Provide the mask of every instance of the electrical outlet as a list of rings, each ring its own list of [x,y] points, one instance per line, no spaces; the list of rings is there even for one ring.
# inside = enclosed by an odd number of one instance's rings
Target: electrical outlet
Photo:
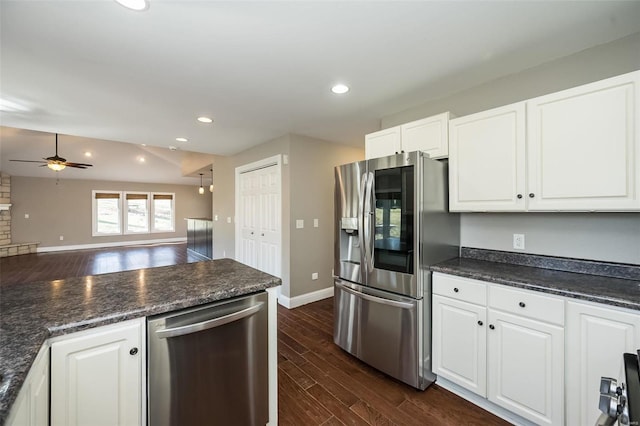
[[[523,250],[525,249],[525,235],[523,234],[513,234],[513,247],[514,249]]]
[[[231,217],[227,217],[227,223],[231,223]]]
[[[24,217],[25,219],[29,219],[29,217],[30,217],[28,213],[25,213]]]
[[[318,274],[319,273],[315,272],[313,273],[312,274],[312,280],[317,280],[318,278]]]
[[[314,219],[313,226],[316,228],[320,227],[319,226],[319,219],[315,218],[317,219]]]
[[[63,241],[64,240],[64,236],[60,235],[59,238],[60,241]]]

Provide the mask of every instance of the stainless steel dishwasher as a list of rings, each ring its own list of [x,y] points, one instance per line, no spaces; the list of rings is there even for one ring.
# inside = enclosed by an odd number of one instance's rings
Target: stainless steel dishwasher
[[[224,301],[148,318],[148,422],[149,426],[226,425],[265,425],[268,420],[268,309],[267,292]]]

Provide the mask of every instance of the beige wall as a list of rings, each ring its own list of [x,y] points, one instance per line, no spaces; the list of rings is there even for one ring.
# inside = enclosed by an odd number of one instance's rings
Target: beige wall
[[[540,254],[640,264],[640,213],[549,213],[545,214],[521,213],[504,213],[494,214],[473,213],[461,215],[461,245],[466,246],[502,250],[512,250],[512,233],[525,233],[526,252]],[[385,117],[381,121],[383,129],[405,122],[450,110],[455,116],[461,116],[617,75],[640,69],[640,32],[631,36],[535,67],[444,98],[431,101],[407,111]]]
[[[55,247],[59,246],[93,244],[186,237],[186,228],[185,217],[211,217],[211,194],[207,190],[204,195],[197,194],[197,187],[184,185],[155,184],[67,179],[39,178],[12,176],[12,237],[14,242],[41,242],[40,247]],[[129,235],[92,237],[92,190],[138,191],[151,192],[172,192],[176,194],[176,232]],[[64,241],[59,240],[60,235],[64,236]],[[29,214],[29,219],[25,219],[25,214]]]
[[[214,221],[214,257],[235,257],[235,197],[235,168],[276,155],[288,155],[288,164],[282,166],[282,246],[283,263],[282,267],[283,295],[293,297],[332,286],[331,272],[333,259],[333,196],[334,166],[364,158],[363,150],[316,139],[295,135],[286,135],[230,157],[221,159],[214,163],[214,180],[216,187],[213,199],[213,214],[218,216],[218,221]],[[295,219],[304,219],[305,229],[295,229]],[[320,275],[318,281],[310,279],[314,271]],[[319,228],[313,228],[313,221],[316,217],[319,221]],[[231,218],[231,223],[227,223],[227,218]]]

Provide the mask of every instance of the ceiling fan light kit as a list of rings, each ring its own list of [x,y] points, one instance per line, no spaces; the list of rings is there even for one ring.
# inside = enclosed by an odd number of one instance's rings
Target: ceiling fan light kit
[[[65,158],[58,156],[58,135],[56,132],[55,137],[55,155],[51,157],[43,158],[43,160],[9,160],[16,162],[22,162],[41,163],[41,167],[47,166],[51,170],[58,172],[68,167],[74,168],[85,169],[93,165],[85,163],[80,163],[68,162]]]

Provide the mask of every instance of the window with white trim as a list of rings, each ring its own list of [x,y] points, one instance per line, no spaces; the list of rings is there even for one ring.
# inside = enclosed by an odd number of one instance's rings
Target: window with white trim
[[[174,194],[168,193],[152,193],[152,232],[171,232],[175,231]]]
[[[121,217],[121,193],[114,191],[93,191],[93,207],[92,211],[93,215],[93,236],[122,234]]]
[[[175,193],[92,190],[92,216],[93,236],[100,236],[130,234],[142,234],[166,232],[175,232]]]
[[[125,192],[125,213],[124,217],[125,221],[125,234],[136,233],[149,233],[149,193],[131,192]]]

